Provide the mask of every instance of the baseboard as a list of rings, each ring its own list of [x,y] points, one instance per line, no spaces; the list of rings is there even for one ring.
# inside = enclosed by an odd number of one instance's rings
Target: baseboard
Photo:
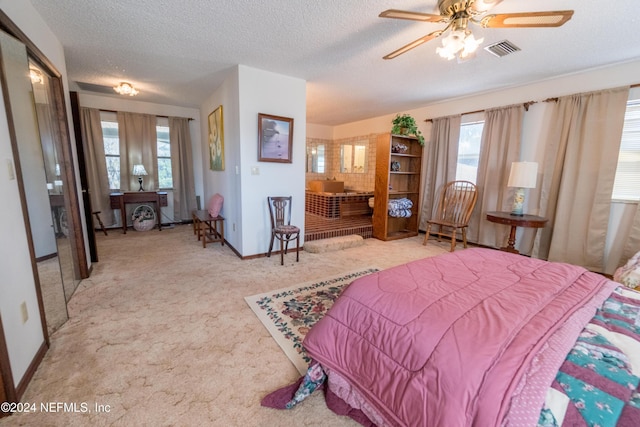
[[[30,364],[23,377],[19,383],[16,389],[16,393],[18,401],[21,399],[36,371],[43,359],[48,349],[47,343],[43,341],[38,351]]]

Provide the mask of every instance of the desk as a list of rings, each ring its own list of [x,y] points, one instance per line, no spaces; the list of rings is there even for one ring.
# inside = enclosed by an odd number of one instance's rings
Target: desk
[[[198,240],[202,241],[203,248],[206,248],[207,242],[211,243],[220,242],[223,247],[224,245],[224,218],[221,216],[212,217],[207,210],[194,210],[192,213],[194,235],[196,233]],[[218,229],[218,225],[220,225],[220,229]]]
[[[510,225],[511,229],[507,247],[499,248],[501,250],[517,254],[520,252],[514,248],[515,244],[516,227],[543,228],[548,220],[547,218],[534,215],[523,215],[521,216],[513,215],[509,212],[487,212],[486,219],[491,222],[508,225]]]
[[[136,203],[155,203],[157,208],[158,226],[160,231],[162,218],[161,211],[161,207],[165,207],[168,205],[167,198],[167,192],[145,191],[139,191],[137,192],[111,193],[110,196],[110,205],[111,209],[120,209],[122,227],[124,234],[126,234],[127,226],[127,222],[126,205]]]

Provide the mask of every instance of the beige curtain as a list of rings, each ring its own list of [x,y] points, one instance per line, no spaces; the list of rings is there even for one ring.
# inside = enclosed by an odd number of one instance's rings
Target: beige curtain
[[[143,164],[148,175],[143,177],[144,190],[153,191],[158,189],[157,158],[157,151],[156,116],[143,114],[124,112],[117,112],[120,148],[120,160],[121,190],[137,191],[139,188],[138,177],[131,174],[134,164]]]
[[[104,224],[108,226],[115,224],[114,214],[110,206],[109,195],[111,191],[109,186],[100,114],[98,109],[81,107],[80,111],[81,115],[81,125],[82,139],[85,156],[87,179],[89,190],[89,195],[93,211],[101,211],[101,218]]]
[[[191,143],[189,125],[189,119],[183,118],[169,117],[170,141],[173,185],[174,217],[175,221],[191,219],[191,211],[196,208],[196,202]]]
[[[423,183],[423,192],[420,225],[419,229],[426,230],[426,221],[432,218],[434,208],[437,203],[437,196],[439,191],[445,183],[455,180],[459,137],[460,133],[461,115],[452,116],[433,119],[431,134],[426,153],[426,166]]]
[[[640,203],[638,203],[631,228],[629,231],[629,235],[624,243],[624,247],[621,258],[619,264],[622,265],[624,264],[640,250]]]
[[[542,188],[541,211],[549,220],[549,225],[541,230],[538,257],[580,265],[594,271],[602,271],[604,264],[604,251],[610,211],[611,199],[629,87],[563,97],[558,100],[554,114],[557,119],[550,130],[546,155]]]
[[[476,184],[478,188],[478,200],[470,221],[468,232],[469,240],[492,247],[505,246],[510,227],[489,222],[486,219],[486,213],[492,211],[510,211],[514,194],[514,190],[507,187],[511,163],[519,160],[522,132],[522,124],[524,113],[524,108],[522,104],[518,105],[486,110]]]
[[[52,112],[49,104],[37,103],[35,106],[41,143],[43,151],[44,165],[47,183],[52,183],[56,180],[60,179],[61,172],[59,167],[64,167],[60,163],[57,157],[56,142],[52,133],[53,126],[52,121]],[[51,189],[48,193],[51,194]],[[57,168],[56,165],[60,166]]]

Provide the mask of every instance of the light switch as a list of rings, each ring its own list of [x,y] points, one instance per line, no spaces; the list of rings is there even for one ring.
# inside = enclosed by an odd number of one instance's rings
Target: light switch
[[[259,167],[255,167],[255,166],[251,168],[251,174],[254,175],[258,175],[260,174],[259,169]]]
[[[23,324],[27,322],[29,318],[28,311],[27,307],[26,302],[23,301],[20,306],[22,321]]]
[[[11,159],[7,158],[6,161],[9,179],[10,180],[15,180],[15,171],[13,165],[13,163]]]

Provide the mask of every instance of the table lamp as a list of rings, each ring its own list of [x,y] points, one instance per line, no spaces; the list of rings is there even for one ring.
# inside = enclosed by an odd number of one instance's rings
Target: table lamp
[[[516,190],[512,207],[511,215],[518,216],[523,216],[523,207],[525,199],[525,188],[536,188],[538,163],[534,162],[512,162],[508,183],[508,187],[515,187]]]
[[[144,176],[148,175],[144,167],[144,165],[140,164],[135,164],[133,167],[133,172],[132,172],[134,176],[138,176],[138,181],[140,185],[140,187],[138,191],[144,191],[143,186],[143,180],[142,176]]]

